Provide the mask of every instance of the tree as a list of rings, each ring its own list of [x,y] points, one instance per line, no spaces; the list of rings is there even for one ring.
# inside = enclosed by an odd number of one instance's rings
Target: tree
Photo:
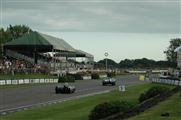
[[[119,64],[120,67],[123,68],[129,68],[133,67],[134,63],[134,60],[124,59],[126,60],[121,60]]]
[[[107,59],[108,66],[108,68],[116,68],[120,66],[115,62],[115,61],[111,59]],[[106,61],[106,59],[104,59],[99,61],[96,63],[101,64],[105,67]]]
[[[3,44],[4,44],[12,40],[17,39],[17,38],[22,36],[26,33],[32,31],[28,26],[22,25],[16,25],[14,26],[10,25],[6,30],[2,28],[0,28],[0,58],[2,58],[2,48]]]
[[[2,58],[2,46],[5,42],[6,44],[6,42],[8,38],[8,36],[6,32],[3,28],[0,28],[0,58]]]
[[[170,44],[166,51],[163,52],[167,55],[166,56],[168,61],[171,62],[176,63],[177,59],[177,55],[174,51],[175,49],[181,45],[181,39],[179,38],[174,38],[176,39],[171,39]]]
[[[9,25],[9,26],[6,31],[7,32],[9,36],[8,35],[9,38],[8,39],[9,41],[12,40],[16,39],[24,35],[25,33],[33,31],[27,26],[23,25],[14,25],[16,26]]]

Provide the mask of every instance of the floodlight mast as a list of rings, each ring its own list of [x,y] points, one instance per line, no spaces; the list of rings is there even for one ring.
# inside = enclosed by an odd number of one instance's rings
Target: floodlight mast
[[[107,71],[108,66],[107,63],[107,58],[109,54],[107,53],[109,52],[105,52],[105,54],[104,54],[106,58],[106,73]]]

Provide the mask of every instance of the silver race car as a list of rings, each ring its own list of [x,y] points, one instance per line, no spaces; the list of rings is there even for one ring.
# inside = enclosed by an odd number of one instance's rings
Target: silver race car
[[[102,83],[103,86],[108,85],[112,85],[112,86],[116,85],[116,79],[112,78],[107,78],[103,80]]]

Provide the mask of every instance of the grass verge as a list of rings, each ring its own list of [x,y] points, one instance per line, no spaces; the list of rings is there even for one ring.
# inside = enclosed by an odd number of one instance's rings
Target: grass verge
[[[96,105],[101,103],[103,102],[117,100],[125,100],[134,103],[138,103],[138,98],[141,93],[153,86],[157,86],[157,84],[141,84],[143,85],[131,86],[133,87],[128,87],[125,92],[122,92],[122,93],[116,90],[109,93],[100,94],[100,95],[91,96],[74,100],[67,101],[59,104],[56,104],[40,108],[38,108],[22,111],[10,114],[6,116],[2,116],[1,119],[2,120],[88,120],[88,116],[90,112]]]

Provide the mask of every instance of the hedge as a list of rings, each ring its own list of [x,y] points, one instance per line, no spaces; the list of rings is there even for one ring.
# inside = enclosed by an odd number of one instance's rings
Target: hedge
[[[152,87],[147,91],[146,92],[141,94],[139,98],[139,101],[140,103],[155,96],[160,94],[168,92],[170,89],[168,87],[160,86],[156,86]]]
[[[67,82],[75,82],[75,78],[70,75],[66,75],[64,76],[60,76],[58,79],[58,83]]]
[[[78,73],[74,74],[67,74],[70,76],[74,77],[75,80],[83,80],[82,74]]]
[[[114,72],[108,72],[107,75],[107,77],[112,77],[116,76],[116,73]]]
[[[116,113],[128,111],[129,109],[133,108],[134,105],[128,102],[124,101],[110,101],[112,102],[107,102],[97,105],[91,112],[89,116],[89,120],[98,120],[106,117]]]
[[[100,79],[100,77],[98,73],[92,73],[91,76],[92,79]]]

